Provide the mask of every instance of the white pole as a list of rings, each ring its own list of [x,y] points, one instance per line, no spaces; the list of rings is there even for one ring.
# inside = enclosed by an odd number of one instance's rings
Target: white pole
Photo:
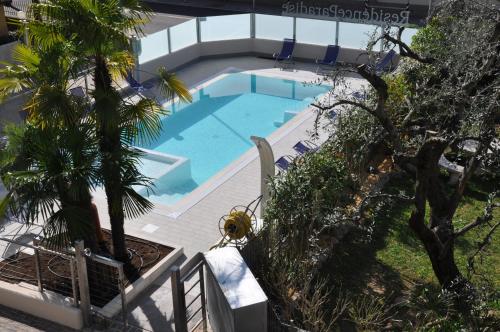
[[[275,175],[275,171],[274,156],[272,148],[266,139],[259,137],[255,136],[251,136],[251,140],[255,143],[259,152],[261,171],[261,192],[262,198],[260,206],[260,217],[262,218],[264,211],[266,205],[270,195],[269,184],[269,179]]]

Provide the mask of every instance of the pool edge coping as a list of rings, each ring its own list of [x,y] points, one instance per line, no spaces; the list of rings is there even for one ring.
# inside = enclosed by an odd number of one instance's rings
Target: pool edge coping
[[[172,205],[168,205],[159,203],[154,203],[153,213],[174,219],[178,218],[187,212],[231,178],[242,170],[258,157],[258,152],[255,145],[237,159],[232,162],[214,175],[190,193]],[[236,73],[253,74],[272,78],[292,80],[297,82],[304,83],[304,81],[291,78],[289,75],[278,75],[282,73],[264,73],[259,70],[245,70],[235,67],[228,67],[194,85],[190,90],[191,94],[195,93],[202,89],[232,73]],[[275,130],[275,131],[265,138],[272,146],[282,140],[303,123],[314,115],[314,106],[308,106],[302,110],[294,117]],[[162,104],[162,106],[169,105],[178,101],[177,97],[176,99]]]

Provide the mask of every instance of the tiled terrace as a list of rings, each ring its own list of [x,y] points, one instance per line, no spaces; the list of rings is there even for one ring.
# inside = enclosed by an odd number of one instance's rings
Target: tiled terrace
[[[219,219],[237,205],[246,205],[260,195],[260,166],[257,149],[253,148],[186,198],[188,202],[182,201],[171,207],[157,206],[154,211],[136,220],[127,220],[125,226],[127,234],[173,246],[184,248],[185,257],[179,260],[178,265],[196,253],[205,251],[220,239],[219,226]],[[191,88],[197,87],[201,83],[213,78],[230,68],[266,76],[272,76],[304,82],[311,82],[320,78],[316,73],[315,64],[297,63],[294,70],[281,70],[273,67],[275,61],[248,56],[223,58],[198,61],[178,71],[178,76]],[[131,323],[146,329],[167,331],[173,328],[173,314],[169,275],[165,273],[141,296],[129,307],[129,318]],[[292,146],[299,140],[309,138],[309,131],[313,129],[315,111],[306,110],[288,122],[268,137],[274,151],[275,160],[283,155],[293,155]],[[41,228],[33,226],[29,229],[17,223],[13,223],[0,230],[0,235],[8,237],[16,237],[24,233],[39,233]],[[96,193],[95,198],[103,227],[110,228],[105,198],[102,194]],[[360,86],[361,80],[354,78],[350,82],[353,90]]]
[[[197,252],[203,252],[220,239],[218,224],[220,217],[229,212],[233,206],[247,204],[260,195],[260,165],[256,147],[252,149],[222,172],[231,172],[231,176],[176,218],[168,217],[172,213],[187,207],[180,202],[180,207],[168,208],[158,207],[151,213],[136,220],[128,220],[125,227],[128,234],[171,245],[184,247],[185,257],[189,258]],[[320,78],[315,74],[316,66],[309,64],[297,64],[295,71],[283,71],[273,67],[273,61],[251,57],[239,57],[227,59],[213,59],[198,62],[177,72],[189,87],[193,87],[230,67],[252,72],[261,75],[270,75],[307,82]],[[130,321],[146,329],[167,331],[173,324],[169,274],[165,274],[131,306]],[[312,130],[315,112],[307,110],[273,133],[268,139],[273,147],[275,159],[283,155],[293,155],[292,147],[298,140],[310,138],[308,131]],[[101,221],[104,227],[110,227],[106,209],[105,198],[97,197],[96,202],[100,211]],[[360,84],[360,80],[354,78],[351,83],[354,88]],[[203,191],[203,185],[199,190]]]

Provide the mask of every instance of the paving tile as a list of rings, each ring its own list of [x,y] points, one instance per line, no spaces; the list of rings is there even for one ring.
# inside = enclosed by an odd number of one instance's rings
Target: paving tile
[[[234,205],[246,205],[256,198],[260,192],[260,165],[257,155],[253,160],[192,207],[175,219],[165,216],[164,210],[154,212],[142,217],[138,220],[127,220],[125,224],[126,233],[155,241],[164,242],[182,246],[186,257],[190,257],[200,251],[205,251],[220,239],[219,224],[219,219],[230,211]],[[168,272],[163,274],[135,300],[129,306],[129,316],[131,323],[149,330],[173,331],[173,314],[170,279]],[[273,61],[248,57],[238,57],[229,59],[213,59],[202,61],[181,70],[176,74],[190,87],[228,67],[240,68],[244,70],[253,70],[259,73],[267,73],[272,72],[284,74],[273,68]],[[311,129],[314,120],[312,116],[300,124],[290,133],[283,137],[273,145],[276,160],[281,155],[293,154],[292,146],[299,140],[309,138],[307,131]],[[315,66],[306,64],[297,64],[298,71],[283,73],[299,80],[312,81],[315,77]],[[95,200],[99,210],[102,225],[106,228],[110,228],[105,197],[96,196]],[[359,88],[360,83],[353,79],[353,86]],[[7,331],[10,325],[5,325]]]

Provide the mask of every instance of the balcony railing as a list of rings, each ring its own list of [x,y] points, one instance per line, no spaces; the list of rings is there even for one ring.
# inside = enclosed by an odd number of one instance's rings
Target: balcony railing
[[[343,48],[356,49],[365,49],[370,38],[379,36],[385,28],[379,25],[352,23],[291,17],[256,14],[240,14],[234,15],[217,16],[193,19],[146,36],[140,39],[140,50],[138,54],[138,63],[142,64],[199,43],[252,38],[271,40],[281,40],[285,38],[295,38],[297,43],[317,45],[327,45],[332,44],[339,45]],[[410,43],[412,37],[418,29],[406,28],[402,38],[404,42]],[[381,49],[382,46],[380,42],[374,46],[375,50]]]

